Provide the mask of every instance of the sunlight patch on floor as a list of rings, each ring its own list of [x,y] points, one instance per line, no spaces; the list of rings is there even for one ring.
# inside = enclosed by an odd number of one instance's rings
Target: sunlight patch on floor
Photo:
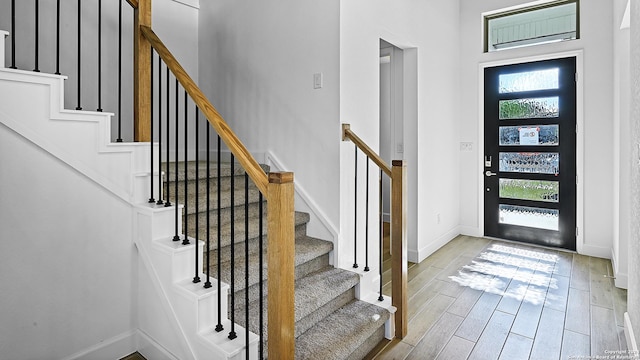
[[[535,305],[543,303],[547,297],[547,289],[558,289],[557,280],[551,276],[559,256],[554,254],[502,244],[492,244],[469,263],[458,270],[456,275],[448,276],[451,280],[462,286],[484,291],[511,298],[531,303]]]

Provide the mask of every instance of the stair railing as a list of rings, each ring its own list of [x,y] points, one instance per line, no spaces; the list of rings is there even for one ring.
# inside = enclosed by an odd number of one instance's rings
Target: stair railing
[[[246,173],[245,187],[249,177],[267,200],[268,265],[268,292],[267,298],[268,314],[268,356],[272,358],[293,359],[295,351],[294,340],[294,270],[295,245],[294,222],[294,196],[293,173],[287,172],[266,174],[257,162],[180,64],[151,28],[150,0],[138,0],[135,14],[135,58],[137,73],[135,89],[136,105],[135,127],[138,140],[150,140],[151,132],[151,62],[152,57],[148,55],[152,49],[157,53],[176,80],[176,94],[179,82],[185,92],[185,103],[187,94],[231,152],[231,167],[237,160]],[[234,327],[234,297],[233,293],[235,266],[231,265],[231,326]],[[245,234],[248,234],[248,214],[245,209]],[[232,237],[231,257],[232,265],[235,257]],[[245,255],[248,255],[249,244],[245,243]],[[235,335],[232,328],[229,338],[234,339]],[[247,356],[249,349],[249,339],[247,334]],[[249,328],[248,313],[245,327]],[[193,282],[198,282],[198,271]],[[247,296],[250,289],[244,289]],[[245,272],[245,280],[250,275]],[[247,272],[249,263],[245,263]],[[262,350],[262,338],[259,346]]]
[[[369,165],[372,161],[379,169],[380,174],[378,191],[379,201],[379,258],[380,278],[379,301],[383,301],[383,283],[382,279],[383,269],[383,200],[382,191],[384,174],[391,179],[390,201],[391,205],[391,230],[390,235],[391,249],[391,293],[392,305],[397,309],[395,315],[395,336],[401,339],[407,335],[407,276],[408,272],[406,228],[407,190],[406,163],[402,160],[393,160],[391,167],[358,136],[352,131],[349,124],[342,124],[342,141],[350,141],[355,144],[354,173],[354,259],[353,268],[359,268],[358,259],[365,258],[365,272],[369,270],[368,262],[369,258],[368,250],[369,246],[368,216],[369,212]],[[358,150],[366,155],[365,206],[365,245],[364,256],[362,251],[358,252],[358,211],[359,205],[358,196]]]
[[[244,196],[245,238],[249,232],[249,205],[247,201],[251,185],[259,191],[259,264],[253,266],[261,280],[267,278],[263,273],[264,261],[262,255],[264,227],[267,231],[267,262],[278,266],[267,266],[268,284],[268,357],[275,359],[294,359],[294,261],[295,247],[293,173],[268,173],[264,171],[180,64],[152,30],[152,0],[96,0],[11,1],[11,10],[0,12],[0,26],[10,28],[10,68],[68,74],[70,81],[67,93],[71,97],[64,101],[79,110],[114,111],[117,121],[117,142],[123,142],[123,119],[133,117],[133,141],[158,143],[159,152],[151,151],[150,202],[164,206],[174,206],[176,221],[174,241],[182,240],[184,246],[197,239],[205,242],[205,259],[198,259],[198,246],[195,246],[196,265],[193,282],[202,282],[206,288],[221,284],[220,251],[217,258],[216,271],[211,271],[211,239],[215,239],[219,249],[221,236],[220,192],[211,195],[211,154],[217,154],[217,184],[221,183],[221,163],[227,161],[231,167],[231,183],[234,187],[235,173],[244,173]],[[206,204],[200,204],[196,195],[194,208],[206,210],[206,234],[198,230],[193,234],[187,234],[189,188],[200,193],[200,151],[206,152]],[[229,338],[233,341],[237,336],[234,329],[236,313],[245,312],[245,327],[249,329],[248,312],[249,291],[245,290],[245,309],[234,309],[236,300],[233,290],[230,296],[231,308],[228,315],[218,311],[216,331],[223,331],[223,318],[230,317]],[[133,24],[133,59],[132,63],[133,79],[128,79],[123,62],[123,50],[130,46],[121,30],[129,24]],[[106,30],[117,35],[118,60],[108,62],[103,59],[110,55],[103,51],[103,46],[116,46],[104,42]],[[247,287],[250,264],[233,264],[236,256],[231,256],[231,278],[244,272]],[[206,150],[200,149],[200,114],[206,119]],[[217,134],[217,153],[211,149],[209,132],[212,127]],[[103,17],[114,17],[117,2],[117,27],[108,26]],[[189,178],[188,159],[196,158],[194,178]],[[96,39],[90,39],[82,30],[96,25]],[[217,203],[217,218],[212,221],[210,203]],[[178,226],[181,205],[184,212],[182,234]],[[105,82],[105,75],[117,73],[117,81]],[[179,159],[184,159],[184,176],[179,178]],[[175,187],[153,186],[173,179]],[[262,222],[264,198],[267,204],[266,225]],[[87,8],[97,14],[97,18],[82,16]],[[263,335],[262,305],[261,301],[259,337]],[[222,157],[222,144],[226,145],[229,156],[228,160]],[[217,221],[217,234],[210,234],[211,223]],[[249,355],[249,331],[245,333],[246,350]],[[263,339],[259,339],[259,355],[263,357]],[[231,202],[231,217],[235,217],[236,202]],[[248,238],[244,241],[245,256],[249,254]],[[179,181],[184,189],[183,199],[179,198]],[[263,286],[260,282],[258,298],[263,299]],[[194,146],[189,147],[189,133],[193,135]],[[117,67],[106,68],[105,63],[118,63]],[[199,217],[195,216],[195,229],[199,229]],[[110,93],[109,101],[103,100],[103,93]],[[125,1],[132,10],[122,9]],[[234,169],[236,162],[242,167],[238,171]],[[129,97],[133,103],[121,103]],[[185,140],[180,144],[181,130]],[[233,238],[230,251],[235,251]],[[229,281],[232,289],[237,281]],[[153,180],[153,174],[158,174],[159,179]],[[109,87],[117,82],[117,89]],[[234,233],[235,227],[231,226],[232,237]],[[133,88],[132,95],[126,91]]]

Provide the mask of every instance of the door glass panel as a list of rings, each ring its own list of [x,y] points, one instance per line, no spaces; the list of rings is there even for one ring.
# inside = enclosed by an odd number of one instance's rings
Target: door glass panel
[[[506,93],[541,90],[554,89],[559,89],[559,69],[557,68],[535,71],[531,71],[499,75],[499,93]]]
[[[530,227],[557,231],[559,228],[559,210],[553,209],[547,209],[501,204],[499,206],[499,222],[503,224],[507,224]]]
[[[531,146],[550,146],[559,145],[559,125],[535,125],[531,126],[499,126],[499,146],[518,146],[522,145]]]
[[[499,197],[504,198],[549,202],[558,202],[559,187],[559,183],[555,181],[529,180],[525,179],[507,179],[501,178],[499,182]]]
[[[532,98],[527,98],[508,100],[499,100],[499,120],[512,119],[545,118],[554,118],[559,116],[559,97],[555,96],[556,97]]]
[[[559,172],[559,153],[522,153],[500,152],[499,155],[499,171],[502,172],[526,173],[545,174],[553,174],[557,175]]]

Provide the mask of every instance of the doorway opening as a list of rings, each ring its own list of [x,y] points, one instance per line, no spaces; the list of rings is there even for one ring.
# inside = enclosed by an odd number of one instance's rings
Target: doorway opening
[[[380,156],[389,164],[394,160],[399,160],[404,158],[404,142],[403,85],[403,80],[404,72],[403,65],[404,57],[403,50],[396,46],[384,40],[380,39],[380,109],[379,132]],[[383,177],[383,218],[385,222],[390,222],[390,181],[387,177]]]

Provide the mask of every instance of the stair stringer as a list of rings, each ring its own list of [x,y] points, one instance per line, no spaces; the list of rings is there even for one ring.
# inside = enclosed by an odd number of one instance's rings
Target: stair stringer
[[[154,284],[154,292],[160,297],[154,297],[153,293],[140,294],[149,298],[140,299],[140,304],[148,304],[159,299],[165,314],[169,314],[170,322],[184,340],[182,345],[172,337],[173,333],[156,324],[157,319],[150,318],[154,315],[144,313],[145,309],[141,307],[139,329],[160,344],[166,344],[168,352],[175,354],[178,359],[221,359],[240,360],[246,358],[245,345],[245,328],[235,325],[237,338],[231,341],[227,338],[231,323],[226,316],[228,312],[227,295],[230,286],[221,282],[221,308],[224,329],[221,333],[215,331],[218,303],[216,279],[211,278],[212,287],[207,289],[203,287],[206,278],[206,274],[199,274],[201,283],[193,283],[195,266],[194,239],[190,238],[191,245],[182,245],[180,241],[172,242],[174,221],[174,207],[162,207],[146,204],[142,204],[136,207],[136,233],[135,242],[145,268]],[[259,340],[258,336],[250,332],[250,358],[257,358]],[[203,241],[198,242],[198,269],[202,269]]]
[[[244,359],[243,344],[244,330],[237,326],[238,339],[230,345],[225,333],[212,334],[210,323],[215,303],[210,304],[214,297],[197,291],[182,282],[173,282],[183,272],[195,268],[195,261],[179,260],[186,250],[182,249],[167,249],[158,240],[171,241],[174,226],[173,207],[157,207],[147,204],[150,185],[150,151],[158,152],[158,144],[140,143],[111,143],[111,113],[63,109],[65,76],[4,68],[0,68],[0,123],[93,181],[117,197],[132,205],[135,217],[132,238],[138,250],[140,262],[139,273],[150,280],[149,284],[138,284],[138,303],[131,304],[139,311],[139,318],[131,323],[143,323],[140,313],[147,308],[153,294],[160,297],[154,299],[156,312],[148,315],[158,318],[165,316],[176,338],[164,339],[148,326],[139,329],[143,337],[153,340],[153,346],[169,359],[207,359],[211,358]],[[257,336],[251,334],[251,352],[257,354]],[[166,281],[158,276],[164,272],[175,274]],[[154,188],[160,189],[161,183],[155,179]],[[230,327],[227,320],[225,330]],[[158,272],[161,267],[169,268]]]
[[[148,143],[111,143],[110,138],[112,113],[102,112],[70,110],[64,109],[64,84],[65,76],[19,70],[0,68],[0,122],[33,143],[78,171],[128,203],[135,204],[148,200],[150,157],[151,148]],[[158,152],[155,144],[153,152]]]

